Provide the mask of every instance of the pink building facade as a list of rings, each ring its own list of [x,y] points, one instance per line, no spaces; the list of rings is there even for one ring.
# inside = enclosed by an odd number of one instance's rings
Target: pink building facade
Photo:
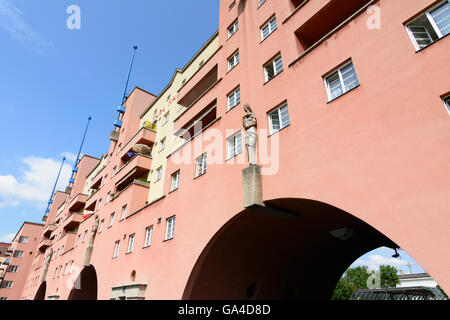
[[[349,265],[362,255],[381,246],[404,249],[448,292],[450,288],[450,257],[444,244],[449,243],[450,171],[450,130],[448,97],[450,93],[448,54],[450,47],[447,35],[450,27],[450,2],[440,0],[353,0],[344,2],[335,0],[222,0],[221,5],[217,48],[177,90],[176,102],[181,112],[174,118],[171,139],[182,141],[165,156],[165,165],[154,167],[165,142],[159,135],[165,124],[154,127],[142,124],[147,115],[158,114],[157,102],[166,96],[166,91],[157,97],[139,88],[135,89],[124,104],[121,127],[111,134],[108,154],[99,159],[86,156],[81,160],[73,188],[56,194],[45,226],[22,299],[329,299],[338,280]],[[246,154],[246,132],[242,127],[244,104],[249,104],[257,120],[257,166],[249,166]],[[161,182],[161,174],[165,177],[162,195],[149,197]]]

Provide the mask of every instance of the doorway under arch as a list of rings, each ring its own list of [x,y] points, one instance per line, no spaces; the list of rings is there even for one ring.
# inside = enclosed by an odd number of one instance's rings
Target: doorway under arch
[[[267,206],[289,214],[293,218],[285,218],[251,210],[245,210],[237,215],[222,227],[211,240],[200,256],[192,271],[182,298],[187,300],[218,299],[242,300],[251,299],[267,299],[278,300],[291,299],[306,300],[311,299],[330,300],[338,281],[347,268],[359,257],[368,252],[380,247],[399,248],[394,242],[365,222],[346,212],[330,205],[316,201],[301,199],[278,199],[265,202]]]
[[[40,301],[45,300],[45,296],[47,287],[46,281],[42,282],[34,298],[34,300],[38,300]]]
[[[89,267],[85,267],[81,272],[76,281],[74,287],[71,291],[69,295],[68,300],[97,300],[98,288],[97,274],[94,266],[90,265]]]

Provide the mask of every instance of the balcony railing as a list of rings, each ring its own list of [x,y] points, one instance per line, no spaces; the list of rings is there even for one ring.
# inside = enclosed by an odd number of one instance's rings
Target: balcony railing
[[[78,226],[83,220],[83,214],[81,213],[72,213],[63,223],[63,228],[66,230],[72,230]]]
[[[146,146],[150,147],[155,143],[156,139],[156,131],[154,131],[148,128],[144,127],[142,127],[136,134],[135,136],[128,140],[128,141],[122,148],[122,152],[121,152],[119,157],[122,158],[128,153],[132,151],[132,147],[138,144],[148,145]]]
[[[44,237],[49,238],[50,238],[52,233],[57,229],[57,225],[55,224],[50,224],[46,226],[43,232]]]
[[[44,252],[45,252],[46,249],[52,245],[52,241],[49,239],[43,239],[40,243],[38,249],[39,247],[39,251]]]
[[[89,196],[84,194],[78,194],[69,204],[69,211],[76,212],[82,210]]]
[[[116,186],[119,192],[130,184],[136,179],[138,179],[144,176],[149,173],[151,166],[152,160],[150,157],[142,155],[135,155],[132,159],[123,166],[117,173],[115,178],[117,182]]]

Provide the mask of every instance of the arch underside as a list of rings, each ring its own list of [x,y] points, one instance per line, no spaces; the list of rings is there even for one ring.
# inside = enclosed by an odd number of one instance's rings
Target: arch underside
[[[69,295],[68,300],[97,300],[98,290],[97,274],[95,269],[92,265],[84,268],[81,272],[78,278],[75,283],[74,287],[71,291]]]
[[[299,199],[279,199],[266,202],[267,206],[289,213],[293,218],[285,218],[257,211],[247,210],[240,213],[231,220],[217,233],[204,250],[193,269],[182,299],[235,299],[239,300],[252,299],[322,299],[326,300],[330,299],[338,280],[348,267],[360,256],[381,246],[396,248],[396,244],[366,223],[346,212],[326,204],[315,201]],[[354,230],[353,236],[348,241],[331,236],[330,231],[348,226]]]

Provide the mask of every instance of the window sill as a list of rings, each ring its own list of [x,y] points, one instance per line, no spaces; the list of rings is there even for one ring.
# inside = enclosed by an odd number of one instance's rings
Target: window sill
[[[241,154],[242,154],[242,151],[233,156],[228,158],[229,159],[224,160],[227,162],[237,157]]]
[[[233,107],[224,113],[227,114],[232,111],[238,106],[240,105],[240,102]]]
[[[175,189],[170,191],[168,194],[171,194],[179,190],[179,187]]]
[[[289,16],[281,23],[284,24],[293,16],[305,5],[306,5],[306,3],[310,0],[306,0],[303,2],[293,10],[291,14],[289,14]]]
[[[151,247],[151,245],[147,245],[149,246],[145,246],[141,249],[145,250],[143,249],[147,249]]]
[[[292,125],[290,124],[281,129],[273,133],[268,135],[269,138],[275,135],[288,128]]]
[[[329,104],[335,101],[344,96],[360,87],[360,84],[355,87],[347,91],[339,96],[328,101],[327,104]]]
[[[197,176],[192,180],[194,180],[198,179],[205,175],[206,175],[207,172],[206,172],[204,173],[203,173]]]
[[[424,50],[432,46],[436,43],[440,41],[450,35],[450,33],[437,40],[433,42],[427,46],[423,48],[416,51],[416,53],[422,52]]]
[[[276,29],[271,32],[268,36],[261,40],[259,44],[262,44],[265,40],[266,42],[266,39],[270,38],[270,36],[278,30],[278,26]]]
[[[271,79],[269,80],[264,82],[263,85],[264,86],[266,85],[275,79],[281,74],[282,74],[284,70],[281,71]]]
[[[238,62],[237,64],[227,71],[226,75],[227,75],[233,71],[239,64]]]
[[[174,237],[167,239],[163,240],[163,242],[167,242],[172,240],[175,238]]]

